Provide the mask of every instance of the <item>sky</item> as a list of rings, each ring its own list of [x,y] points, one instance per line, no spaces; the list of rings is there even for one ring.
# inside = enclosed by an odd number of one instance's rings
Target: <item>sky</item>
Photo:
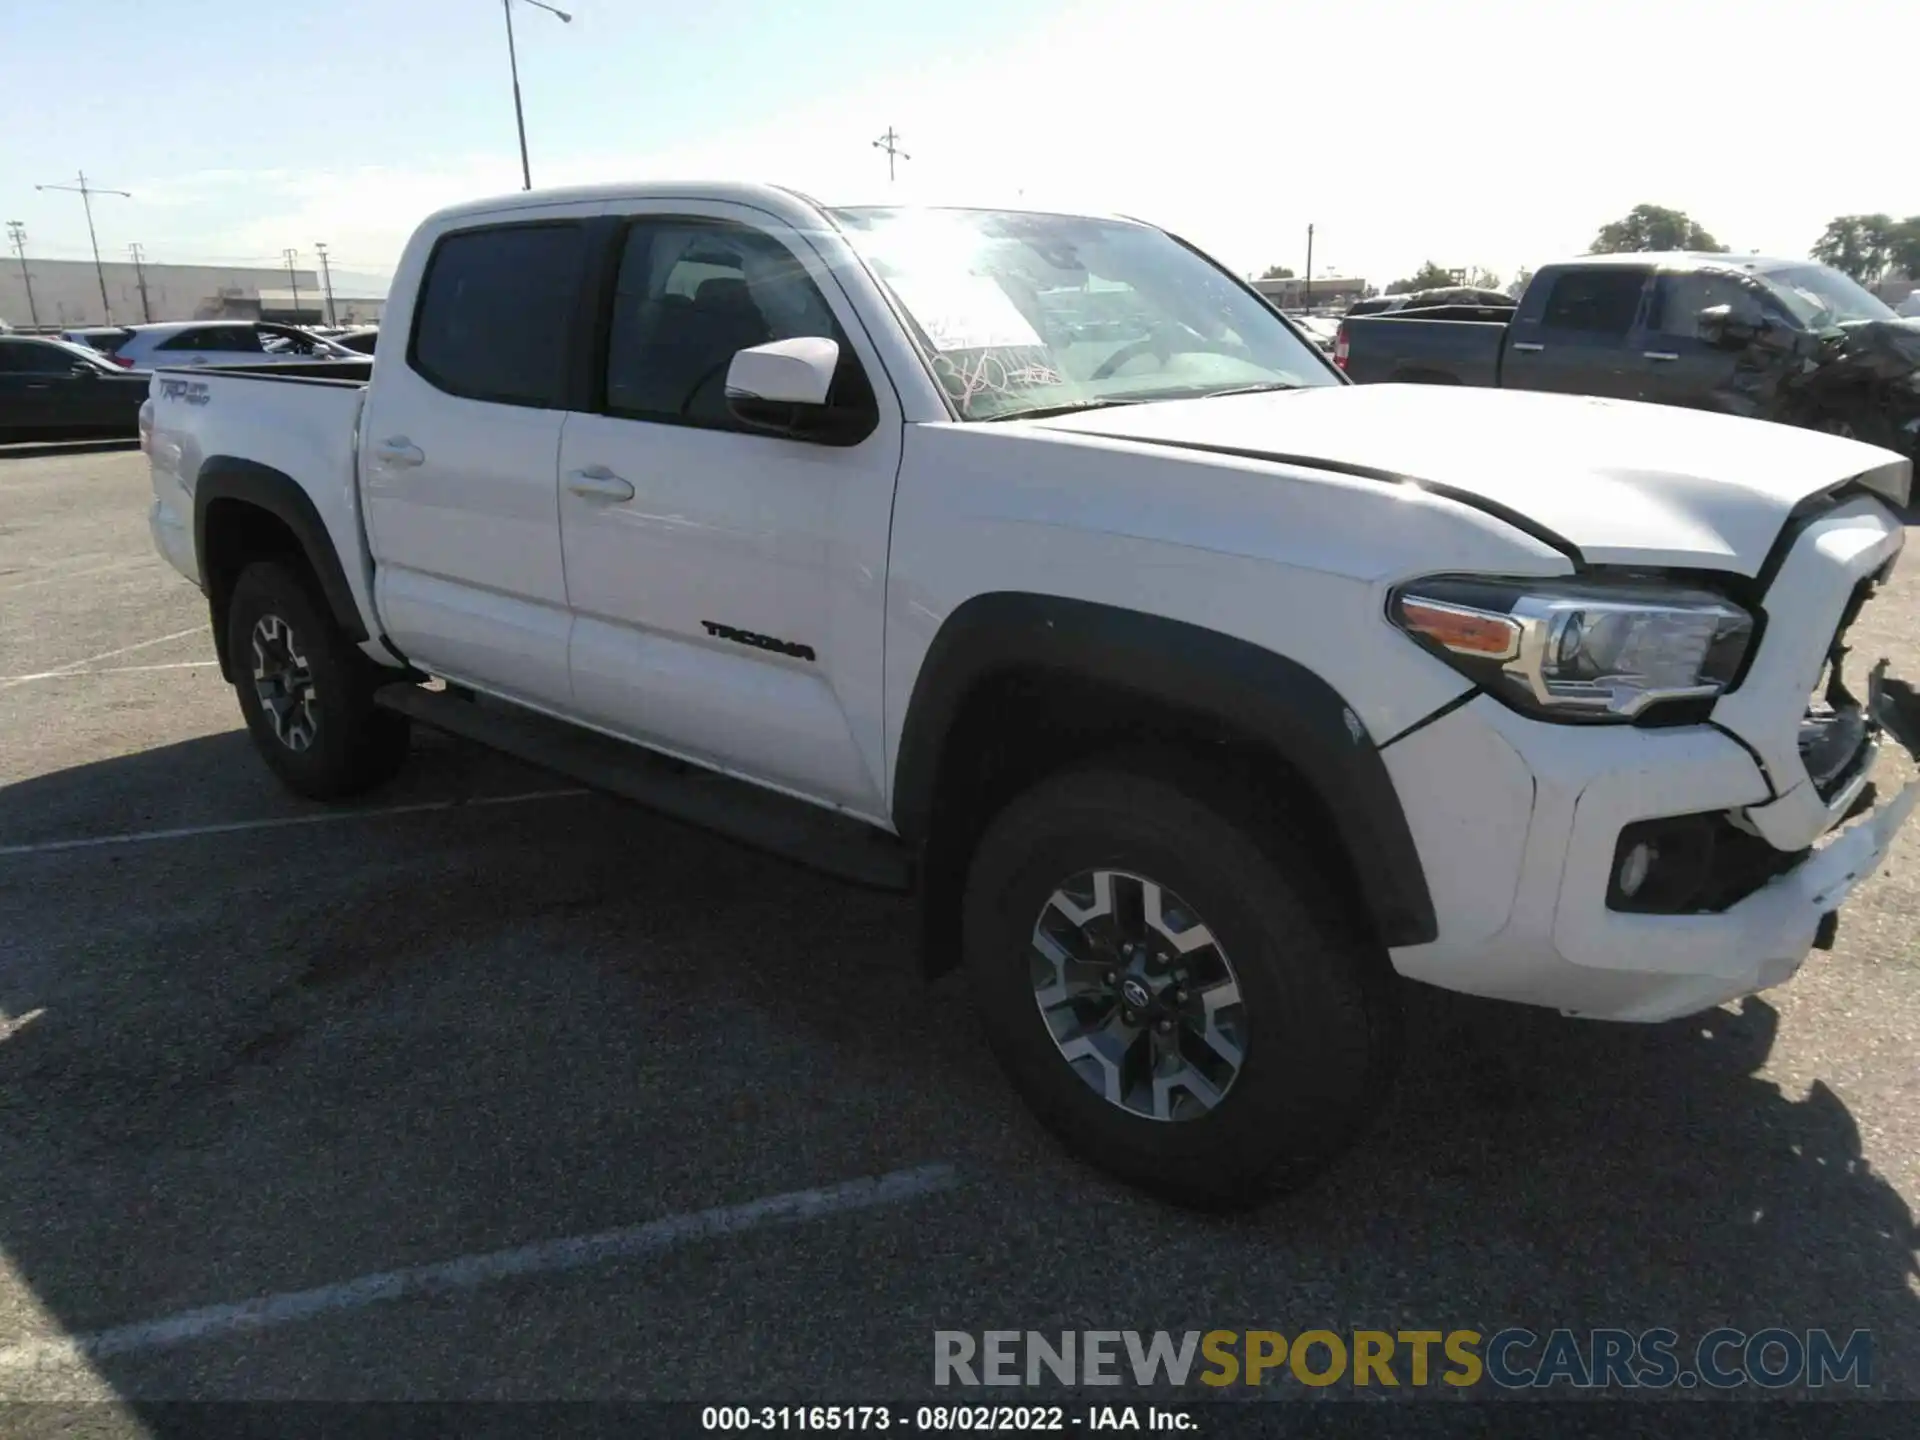
[[[572,24],[512,0],[534,185],[646,179],[743,179],[790,184],[831,203],[942,200],[1113,210],[1164,224],[1244,274],[1276,263],[1305,269],[1308,224],[1315,226],[1313,270],[1389,282],[1426,262],[1511,273],[1584,250],[1599,227],[1642,201],[1682,208],[1735,250],[1803,255],[1833,215],[1860,212],[1920,213],[1910,0],[1615,0],[1604,8],[1581,0],[1354,0],[1298,6],[1267,0],[677,0],[560,0]],[[0,0],[0,219],[24,222],[32,255],[84,259],[91,253],[79,196],[33,189],[74,178],[133,192],[94,200],[102,255],[122,259],[136,240],[151,261],[276,264],[291,245],[307,269],[324,241],[342,284],[385,279],[416,221],[440,205],[518,189],[521,181],[500,0]],[[892,126],[907,154],[895,182],[873,140]]]

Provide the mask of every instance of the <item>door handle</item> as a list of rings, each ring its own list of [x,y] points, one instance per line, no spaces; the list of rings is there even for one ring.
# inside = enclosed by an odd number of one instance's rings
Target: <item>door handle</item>
[[[1544,348],[1543,344],[1534,342],[1513,342],[1509,348],[1515,351],[1534,353],[1541,352]]]
[[[636,492],[632,483],[616,475],[604,466],[594,465],[571,471],[568,476],[568,489],[578,496],[618,501],[632,500]]]
[[[1643,352],[1644,358],[1654,361],[1676,361],[1680,358],[1677,352],[1650,351]]]
[[[418,466],[424,462],[424,452],[403,436],[389,438],[374,445],[373,450],[374,458],[382,464],[398,468],[409,468]]]

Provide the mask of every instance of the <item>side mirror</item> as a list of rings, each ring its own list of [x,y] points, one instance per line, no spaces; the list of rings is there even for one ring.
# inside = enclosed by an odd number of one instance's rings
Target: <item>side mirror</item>
[[[1697,332],[1702,340],[1719,348],[1739,349],[1753,342],[1770,328],[1767,321],[1761,317],[1735,315],[1730,305],[1723,304],[1702,309],[1696,317]]]
[[[839,345],[824,337],[799,337],[744,349],[733,355],[726,377],[725,392],[730,412],[745,425],[776,433],[804,436],[816,431],[827,415],[827,400],[839,363]]]

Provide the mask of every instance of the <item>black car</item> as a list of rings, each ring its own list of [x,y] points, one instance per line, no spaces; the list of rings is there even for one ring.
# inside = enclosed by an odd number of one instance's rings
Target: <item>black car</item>
[[[104,433],[133,435],[137,430],[138,411],[148,392],[150,374],[122,369],[85,347],[61,340],[14,335],[0,335],[0,441]]]

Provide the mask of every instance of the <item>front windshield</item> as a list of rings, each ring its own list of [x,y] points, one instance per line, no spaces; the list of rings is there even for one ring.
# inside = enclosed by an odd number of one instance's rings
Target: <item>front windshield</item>
[[[1894,318],[1893,310],[1842,272],[1820,265],[1798,265],[1759,272],[1759,278],[1797,321],[1812,331],[1852,322]]]
[[[1019,212],[872,208],[832,212],[836,221],[906,314],[929,364],[964,419],[983,420],[1136,400],[1185,398],[1244,388],[1293,388],[1340,384],[1321,359],[1260,300],[1219,269],[1155,228],[1126,222]]]

